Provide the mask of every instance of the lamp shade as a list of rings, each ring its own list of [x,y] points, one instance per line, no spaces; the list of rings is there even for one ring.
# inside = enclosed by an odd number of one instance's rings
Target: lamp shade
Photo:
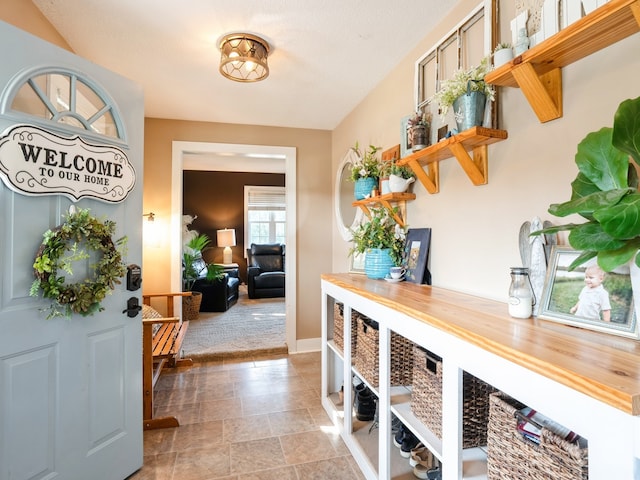
[[[254,82],[262,80],[268,77],[269,73],[269,69],[267,61],[269,50],[268,42],[257,36],[245,33],[233,33],[224,36],[220,43],[221,58],[219,69],[222,75],[232,80],[240,82]]]
[[[235,231],[234,229],[224,229],[222,230],[217,230],[217,243],[219,247],[225,247],[236,246],[236,242]]]

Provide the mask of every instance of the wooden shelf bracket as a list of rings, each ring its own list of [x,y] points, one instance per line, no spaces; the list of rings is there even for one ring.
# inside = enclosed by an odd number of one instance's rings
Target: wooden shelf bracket
[[[425,166],[426,170],[421,166],[417,160],[413,159],[408,162],[408,166],[412,169],[418,179],[429,193],[434,194],[439,192],[439,162],[430,163]]]
[[[488,184],[488,150],[487,145],[481,145],[473,148],[473,159],[460,143],[455,143],[448,146],[473,184],[477,186]]]
[[[515,67],[512,72],[515,79],[541,123],[544,123],[562,117],[563,113],[562,106],[562,73],[560,67],[543,74],[538,75],[531,63],[522,63]]]

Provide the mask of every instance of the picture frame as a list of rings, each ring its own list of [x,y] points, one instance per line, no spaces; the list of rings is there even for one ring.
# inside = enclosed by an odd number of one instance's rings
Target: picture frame
[[[366,253],[360,253],[354,252],[350,257],[349,273],[365,274],[365,269],[364,269]]]
[[[411,131],[409,123],[410,118],[412,118],[412,115],[402,116],[400,128],[400,158],[403,158],[412,153],[413,149]]]
[[[567,270],[569,266],[582,252],[563,246],[554,246],[551,251],[550,259],[545,280],[539,311],[539,318],[583,328],[636,339],[640,338],[633,299],[633,294],[628,266],[618,268],[611,272],[604,273],[598,267],[595,259],[589,261],[571,271]],[[597,278],[601,273],[605,274],[601,283],[604,293],[590,292],[587,297],[580,296],[582,291],[588,292],[600,284]],[[596,307],[598,303],[607,305],[607,300],[603,300],[601,294],[608,298],[609,313],[603,312],[601,307]],[[589,297],[596,297],[600,300],[589,309],[590,302]],[[586,282],[586,275],[596,278],[594,287],[593,281]]]
[[[407,270],[405,276],[405,280],[419,284],[431,284],[431,275],[428,269],[428,260],[430,247],[431,233],[431,228],[416,228],[414,229],[409,229],[406,236],[404,256]]]

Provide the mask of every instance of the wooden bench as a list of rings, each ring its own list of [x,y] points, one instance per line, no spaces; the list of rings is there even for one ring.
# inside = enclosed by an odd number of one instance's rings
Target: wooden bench
[[[151,298],[162,297],[166,298],[166,307],[167,317],[153,318],[143,318],[143,426],[145,430],[174,427],[179,426],[179,420],[174,416],[154,418],[154,388],[164,367],[178,367],[189,366],[193,364],[192,360],[180,358],[182,343],[189,325],[189,321],[181,321],[179,317],[174,316],[174,298],[179,297],[190,296],[191,292],[153,294],[143,295],[143,304],[151,306]],[[160,325],[154,335],[154,325]]]

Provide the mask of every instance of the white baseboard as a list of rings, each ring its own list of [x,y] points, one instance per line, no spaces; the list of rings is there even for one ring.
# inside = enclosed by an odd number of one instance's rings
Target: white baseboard
[[[296,347],[295,351],[290,350],[289,352],[290,354],[297,353],[315,352],[321,350],[321,338],[312,338],[308,339],[302,339],[296,341]]]

